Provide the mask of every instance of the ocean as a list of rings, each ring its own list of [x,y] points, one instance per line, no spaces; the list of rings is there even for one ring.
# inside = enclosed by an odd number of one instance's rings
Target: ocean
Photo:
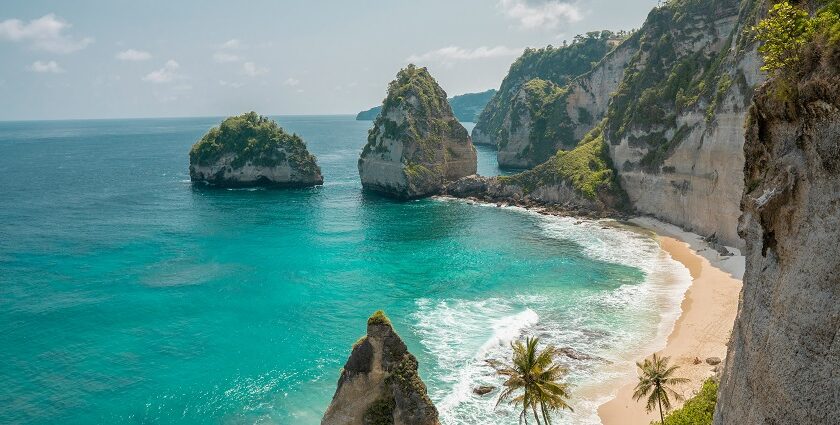
[[[348,116],[273,116],[287,130],[300,134],[317,157],[325,178],[324,187],[294,190],[215,190],[191,186],[188,174],[189,147],[222,118],[0,122],[0,422],[22,424],[49,423],[232,423],[317,424],[329,402],[353,342],[364,334],[367,316],[382,308],[418,359],[422,376],[445,424],[515,424],[516,412],[503,404],[494,410],[496,391],[482,397],[471,392],[476,385],[500,385],[483,360],[509,356],[511,341],[528,335],[587,354],[588,360],[559,359],[568,366],[575,411],[556,414],[557,423],[598,424],[596,410],[642,354],[664,346],[690,278],[687,270],[661,250],[651,234],[612,222],[545,216],[520,209],[442,199],[400,202],[361,192],[356,163],[371,123]],[[499,175],[493,150],[479,147],[479,174]]]

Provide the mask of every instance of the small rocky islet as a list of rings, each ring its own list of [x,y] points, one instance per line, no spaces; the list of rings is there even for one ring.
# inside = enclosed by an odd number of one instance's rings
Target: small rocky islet
[[[241,115],[227,118],[218,127],[214,127],[192,146],[189,154],[190,164],[189,169],[191,181],[221,188],[242,187],[309,187],[323,184],[323,178],[315,157],[308,151],[304,142],[298,135],[285,132],[277,123],[252,111]]]

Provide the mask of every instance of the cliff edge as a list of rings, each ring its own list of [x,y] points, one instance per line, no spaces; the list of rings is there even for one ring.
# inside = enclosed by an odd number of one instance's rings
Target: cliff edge
[[[782,59],[801,57],[795,64],[759,89],[750,108],[746,126],[744,191],[741,202],[743,213],[739,225],[739,233],[745,240],[746,267],[742,295],[723,374],[715,417],[715,424],[836,424],[840,413],[840,203],[840,1],[832,0],[834,13],[827,21],[834,28],[815,36],[815,40]],[[796,36],[784,40],[785,49],[795,46]]]

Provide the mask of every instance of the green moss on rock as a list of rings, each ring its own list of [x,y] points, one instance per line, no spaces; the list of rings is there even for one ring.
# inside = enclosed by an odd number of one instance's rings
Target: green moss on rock
[[[385,314],[383,310],[378,310],[372,314],[368,319],[367,324],[370,325],[391,325],[391,321]]]
[[[609,148],[605,141],[603,132],[604,121],[587,134],[575,148],[569,151],[559,151],[547,161],[531,170],[510,176],[499,177],[500,183],[519,186],[528,194],[541,187],[568,184],[577,192],[588,199],[595,200],[602,194],[623,200],[625,196],[618,182],[609,154]]]

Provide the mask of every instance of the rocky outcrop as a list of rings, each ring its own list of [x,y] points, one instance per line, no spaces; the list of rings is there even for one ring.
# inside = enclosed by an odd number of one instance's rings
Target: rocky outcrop
[[[741,247],[742,242],[737,233],[740,196],[743,190],[743,123],[753,90],[764,79],[751,30],[762,8],[761,1],[718,0],[706,2],[673,2],[652,11],[638,35],[640,47],[627,67],[633,70],[622,83],[609,108],[607,132],[611,156],[619,174],[621,183],[635,209],[706,236],[714,235],[726,245]]]
[[[446,186],[446,195],[461,198],[469,198],[487,202],[503,203],[526,206],[546,206],[564,213],[591,216],[603,216],[621,214],[627,209],[626,198],[619,185],[608,154],[608,148],[603,138],[602,125],[598,125],[586,135],[577,147],[569,151],[559,151],[547,161],[532,169],[515,175],[494,177],[468,176]]]
[[[836,424],[840,413],[840,224],[840,48],[816,45],[805,48],[803,63],[795,70],[804,74],[795,81],[771,80],[756,93],[746,124],[744,193],[741,202],[743,212],[738,231],[745,241],[746,268],[740,305],[725,363],[715,417],[715,424]]]
[[[491,89],[483,92],[475,93],[467,93],[449,98],[448,101],[456,118],[462,122],[476,122],[479,116],[489,101],[496,93],[496,89]],[[366,120],[373,121],[381,112],[382,106],[378,106],[359,112],[356,117],[356,120]]]
[[[191,181],[195,183],[203,183],[219,187],[241,187],[262,186],[285,187],[305,187],[323,184],[323,178],[314,156],[309,153],[303,140],[295,134],[288,134],[273,121],[254,112],[225,119],[219,127],[214,127],[193,146],[190,152],[190,165],[189,169]]]
[[[359,173],[364,188],[400,198],[411,199],[440,193],[445,183],[476,172],[476,153],[466,129],[454,118],[444,92],[426,69],[410,65],[398,73],[397,78],[391,82],[381,113],[377,118],[358,162]]]
[[[497,158],[500,166],[514,168],[531,168],[549,159],[559,150],[571,150],[605,116],[611,95],[618,87],[622,80],[626,65],[638,48],[638,36],[628,38],[598,62],[592,70],[575,78],[564,87],[536,77],[523,84],[510,102],[510,106],[505,115],[497,142],[498,151]]]
[[[556,152],[555,146],[563,146],[568,149],[574,147],[576,142],[567,130],[571,126],[563,121],[566,116],[565,105],[553,107],[553,113],[541,114],[541,100],[554,100],[552,96],[527,96],[538,92],[522,91],[529,81],[538,80],[547,83],[552,88],[563,89],[577,77],[592,71],[594,63],[601,61],[623,36],[607,31],[595,31],[583,36],[578,36],[571,45],[555,48],[551,46],[541,49],[529,49],[512,65],[499,90],[480,115],[472,134],[474,143],[494,146],[500,148],[499,165],[512,167],[533,166],[544,161]],[[597,114],[587,118],[585,113],[583,119],[589,118],[587,130],[578,133],[578,141],[600,118]],[[578,110],[574,109],[570,115],[578,118]],[[615,70],[623,73],[623,65]],[[609,91],[603,101],[605,105],[608,98]]]
[[[417,360],[407,349],[404,343],[394,330],[390,321],[382,312],[378,311],[368,319],[367,334],[354,344],[351,354],[342,370],[334,397],[322,420],[322,425],[439,425],[438,412],[427,395],[425,386],[417,372]]]

